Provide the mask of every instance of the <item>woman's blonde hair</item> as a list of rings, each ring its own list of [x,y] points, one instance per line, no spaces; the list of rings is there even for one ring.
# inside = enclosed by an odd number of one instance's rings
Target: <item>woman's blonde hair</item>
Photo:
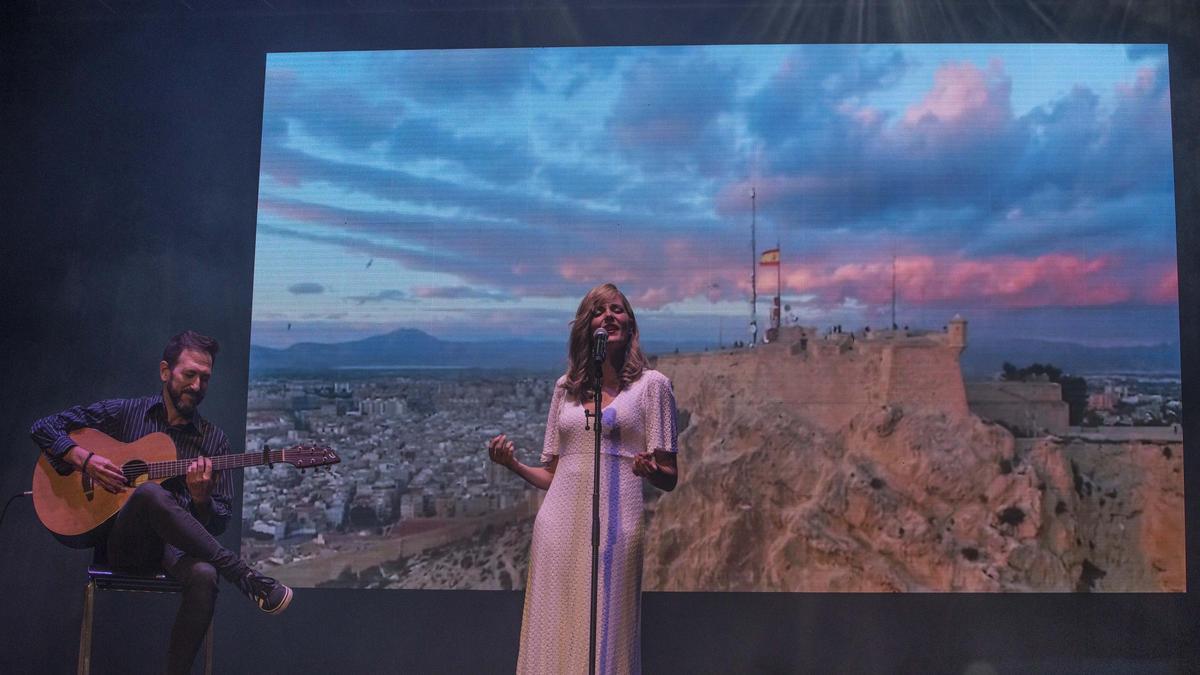
[[[624,308],[627,319],[626,328],[628,335],[624,352],[624,360],[619,377],[622,391],[639,378],[647,366],[647,361],[641,349],[636,318],[627,297],[612,283],[604,283],[590,290],[581,301],[571,324],[568,346],[568,364],[563,385],[569,396],[583,404],[593,396],[598,385],[595,381],[590,355],[592,337],[591,322],[593,311],[614,297],[619,298]]]

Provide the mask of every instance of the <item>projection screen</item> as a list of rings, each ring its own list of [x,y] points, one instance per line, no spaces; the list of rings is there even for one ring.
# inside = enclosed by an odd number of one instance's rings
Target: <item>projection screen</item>
[[[499,432],[516,440],[520,461],[537,465],[555,380],[565,369],[568,324],[587,289],[612,281],[629,297],[652,366],[672,379],[679,412],[680,486],[668,494],[646,486],[644,590],[828,592],[1185,591],[1178,279],[1166,45],[903,44],[495,49],[268,54],[263,116],[247,429],[248,450],[317,442],[334,447],[343,461],[330,470],[301,474],[285,464],[246,471],[242,551],[258,567],[295,586],[430,589],[523,589],[532,524],[543,495],[488,459],[484,443]]]

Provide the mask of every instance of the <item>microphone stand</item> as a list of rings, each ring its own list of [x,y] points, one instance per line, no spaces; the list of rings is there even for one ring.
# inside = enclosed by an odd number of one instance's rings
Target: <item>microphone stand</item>
[[[592,555],[589,638],[589,675],[595,675],[596,663],[597,622],[598,604],[598,574],[600,531],[600,466],[603,381],[604,349],[599,349],[594,362],[595,372],[594,411],[593,415],[594,427],[594,462],[592,504]]]

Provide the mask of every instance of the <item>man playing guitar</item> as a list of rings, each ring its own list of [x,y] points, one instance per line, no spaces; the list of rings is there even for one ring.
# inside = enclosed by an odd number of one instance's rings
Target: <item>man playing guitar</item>
[[[97,545],[106,549],[108,564],[119,569],[155,571],[161,568],[184,585],[183,599],[173,627],[168,650],[168,673],[188,673],[213,615],[219,575],[240,589],[269,614],[281,613],[291,601],[293,589],[256,572],[214,538],[224,531],[231,515],[232,481],[228,471],[214,471],[209,458],[230,452],[226,434],[196,412],[206,392],[218,346],[217,340],[189,330],[169,339],[160,364],[161,393],[136,399],[114,399],[72,408],[36,421],[30,434],[60,475],[80,470],[102,488],[116,494],[131,489],[121,468],[105,457],[75,443],[69,432],[84,427],[97,429],[122,442],[132,442],[153,432],[165,432],[176,445],[179,460],[190,460],[186,474],[160,483],[148,481],[137,486],[114,518],[105,523],[107,539]]]

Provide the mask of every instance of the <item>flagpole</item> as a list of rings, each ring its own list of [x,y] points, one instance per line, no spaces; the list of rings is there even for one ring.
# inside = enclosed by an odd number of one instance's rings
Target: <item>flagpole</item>
[[[751,310],[751,326],[754,327],[751,338],[751,347],[757,342],[756,305],[757,296],[756,283],[756,271],[758,263],[758,257],[756,241],[756,193],[755,188],[753,185],[751,194],[752,204],[751,242],[752,262],[752,287]]]
[[[780,240],[777,235],[777,244],[776,248],[778,252],[777,279],[777,284],[776,305],[779,309],[776,327],[778,330],[782,325],[782,303],[781,299],[782,295],[781,277],[782,259],[782,254]]]

